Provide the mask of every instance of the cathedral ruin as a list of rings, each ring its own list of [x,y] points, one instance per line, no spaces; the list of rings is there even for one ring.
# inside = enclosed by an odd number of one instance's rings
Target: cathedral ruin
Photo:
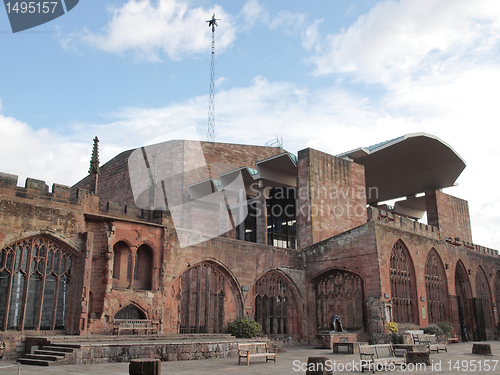
[[[71,187],[55,184],[50,189],[44,181],[28,178],[21,188],[17,176],[0,172],[0,333],[13,354],[16,342],[27,336],[55,334],[81,335],[114,333],[121,318],[150,321],[150,333],[167,334],[226,333],[229,323],[241,315],[260,321],[265,335],[307,344],[316,343],[321,332],[329,330],[334,314],[341,319],[343,330],[366,338],[385,331],[385,323],[394,321],[403,329],[417,329],[443,321],[450,322],[459,336],[464,324],[473,340],[491,340],[500,318],[496,307],[500,300],[500,259],[497,251],[473,243],[467,201],[441,191],[454,185],[466,164],[450,146],[434,136],[418,132],[368,147],[364,147],[334,156],[308,147],[295,155],[275,147],[176,140],[126,151],[99,167],[96,141],[89,175]]]

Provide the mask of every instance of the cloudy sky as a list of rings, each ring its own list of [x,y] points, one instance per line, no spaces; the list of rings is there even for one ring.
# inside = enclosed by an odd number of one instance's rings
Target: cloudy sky
[[[87,174],[94,135],[100,137],[101,164],[124,150],[169,139],[172,132],[189,139],[206,139],[210,66],[211,31],[206,22],[214,12],[221,20],[216,31],[216,92],[215,107],[216,141],[262,145],[277,136],[283,138],[285,148],[292,152],[311,147],[334,154],[416,132],[431,133],[451,145],[466,161],[467,167],[457,181],[459,185],[445,192],[470,201],[474,243],[500,249],[500,202],[498,166],[500,75],[500,2],[488,0],[402,0],[398,1],[346,0],[301,1],[297,0],[249,1],[167,0],[82,0],[73,10],[51,22],[26,31],[12,34],[5,10],[0,9],[0,140],[0,171],[19,175],[19,186],[27,176],[71,186]]]

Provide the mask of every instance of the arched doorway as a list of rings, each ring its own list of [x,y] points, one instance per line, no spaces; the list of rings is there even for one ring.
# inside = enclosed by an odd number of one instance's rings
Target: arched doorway
[[[23,330],[44,330],[65,329],[68,304],[69,286],[71,275],[71,255],[65,247],[48,237],[38,236],[19,241],[0,250],[0,329],[4,331],[8,329]]]
[[[276,271],[269,271],[259,278],[253,286],[255,313],[254,319],[261,324],[263,333],[268,334],[296,334],[301,333],[301,330],[299,318],[300,312],[294,287],[292,282]]]
[[[474,313],[472,299],[472,291],[470,281],[467,272],[463,263],[459,260],[456,265],[455,274],[455,285],[460,327],[463,342],[469,339],[474,339]]]
[[[182,274],[180,280],[179,329],[179,333],[222,333],[227,331],[228,327],[228,322],[235,319],[237,315],[242,315],[241,308],[241,303],[237,293],[236,284],[225,270],[218,265],[212,262],[203,262],[190,268]]]
[[[478,339],[482,341],[487,341],[488,336],[492,336],[492,332],[494,325],[493,318],[493,314],[490,289],[485,272],[482,267],[479,266],[476,273],[476,288],[475,309],[478,334]]]
[[[316,310],[317,314],[317,322],[318,332],[329,330],[334,315],[339,315],[345,330],[358,330],[363,328],[365,323],[364,283],[361,277],[354,273],[344,270],[334,269],[324,273],[315,279]]]
[[[448,302],[448,290],[446,274],[443,264],[439,255],[435,249],[431,249],[427,256],[425,267],[426,294],[427,302],[427,307],[429,323],[435,323],[447,320]]]
[[[393,308],[393,321],[399,323],[418,323],[418,318],[416,296],[416,287],[414,266],[407,248],[400,239],[393,247],[390,260],[390,271],[391,293]]]

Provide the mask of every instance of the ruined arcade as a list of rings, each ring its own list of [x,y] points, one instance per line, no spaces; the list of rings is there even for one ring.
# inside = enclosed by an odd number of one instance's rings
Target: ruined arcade
[[[142,320],[149,334],[170,334],[227,333],[228,323],[243,315],[261,322],[265,335],[301,343],[316,343],[321,332],[328,331],[332,316],[339,315],[345,330],[367,340],[385,331],[385,323],[393,321],[410,330],[442,321],[450,322],[460,337],[461,327],[466,325],[470,339],[491,340],[499,320],[496,306],[500,298],[500,262],[498,251],[473,244],[467,201],[441,191],[453,186],[466,164],[450,146],[433,136],[419,132],[335,156],[308,148],[295,155],[274,147],[176,140],[123,152],[100,167],[96,138],[88,176],[71,187],[54,184],[50,190],[44,181],[28,178],[21,188],[17,176],[0,173],[0,330],[7,343],[7,356],[16,357],[25,336],[113,334],[119,332],[121,320]]]

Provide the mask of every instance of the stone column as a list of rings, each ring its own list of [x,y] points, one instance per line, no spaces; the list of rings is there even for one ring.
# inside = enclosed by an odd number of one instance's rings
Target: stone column
[[[259,187],[256,206],[256,228],[257,234],[256,232],[257,243],[263,244],[267,244],[267,218],[266,195],[265,197],[266,189],[262,185],[262,181],[259,181]]]
[[[133,246],[134,247],[131,247],[130,257],[131,255],[130,272],[130,276],[129,274],[130,280],[128,288],[133,290],[134,276],[136,264],[135,263],[137,251],[137,246]]]
[[[84,241],[84,252],[85,256],[84,261],[84,270],[82,290],[81,303],[81,309],[79,326],[78,330],[79,334],[87,334],[88,318],[91,312],[89,311],[90,303],[90,287],[92,275],[91,273],[92,265],[92,257],[94,237],[94,232],[86,232],[83,239]]]

